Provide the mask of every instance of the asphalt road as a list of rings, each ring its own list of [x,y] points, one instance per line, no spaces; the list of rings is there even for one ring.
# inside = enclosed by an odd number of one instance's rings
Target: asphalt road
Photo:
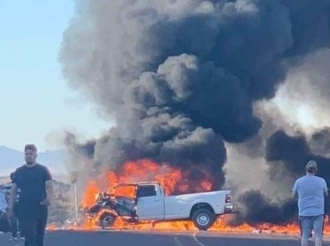
[[[259,235],[253,236],[225,235],[218,235],[205,233],[201,234],[188,233],[182,234],[165,234],[145,233],[123,232],[88,232],[66,231],[55,231],[46,233],[45,246],[97,246],[134,246],[138,245],[149,246],[219,246],[294,246],[299,246],[299,238],[270,236],[266,237]],[[0,246],[24,246],[24,241],[9,241],[9,234],[0,234]],[[325,243],[324,246],[330,246],[330,243]]]

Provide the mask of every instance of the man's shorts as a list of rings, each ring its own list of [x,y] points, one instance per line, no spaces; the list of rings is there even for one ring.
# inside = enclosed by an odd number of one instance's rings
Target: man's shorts
[[[313,229],[315,237],[316,238],[320,239],[323,237],[324,221],[324,216],[322,215],[318,215],[320,216],[300,216],[299,219],[300,225],[301,235],[303,239],[308,239],[310,236]]]

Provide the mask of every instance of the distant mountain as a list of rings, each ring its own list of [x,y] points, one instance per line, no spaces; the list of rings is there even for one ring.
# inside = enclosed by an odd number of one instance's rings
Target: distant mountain
[[[57,150],[53,151],[49,151],[38,153],[37,161],[42,164],[48,167],[54,175],[62,174],[66,172],[65,166],[67,162],[67,156],[66,151],[62,150]],[[8,175],[9,173],[13,171],[18,167],[24,164],[24,153],[20,151],[9,148],[4,146],[0,146],[0,176]]]

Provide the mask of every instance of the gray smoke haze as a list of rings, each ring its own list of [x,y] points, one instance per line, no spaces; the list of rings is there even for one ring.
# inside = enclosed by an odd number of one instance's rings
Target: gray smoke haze
[[[262,126],[262,120],[254,114],[253,104],[259,100],[267,100],[274,97],[279,86],[284,80],[290,68],[298,64],[303,57],[313,51],[329,45],[329,13],[330,1],[326,0],[313,1],[307,0],[214,0],[210,1],[194,0],[164,0],[160,1],[146,0],[76,0],[76,13],[64,35],[60,59],[63,66],[63,73],[71,86],[87,96],[109,120],[115,120],[116,126],[110,129],[107,135],[87,143],[77,143],[74,136],[69,134],[66,141],[77,153],[92,161],[94,169],[100,172],[106,169],[119,169],[124,162],[146,158],[162,163],[168,163],[186,170],[198,166],[212,174],[213,190],[223,186],[225,182],[223,167],[227,157],[225,143],[237,144],[249,140],[258,133]]]

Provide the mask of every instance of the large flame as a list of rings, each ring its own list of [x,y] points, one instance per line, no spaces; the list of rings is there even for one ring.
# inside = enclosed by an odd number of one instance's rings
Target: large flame
[[[187,177],[188,173],[165,164],[159,165],[149,160],[141,160],[136,162],[127,162],[119,173],[109,172],[98,180],[90,180],[84,193],[81,203],[81,207],[85,208],[94,205],[98,194],[104,191],[100,188],[105,185],[109,193],[113,192],[111,188],[120,184],[133,182],[146,181],[156,181],[161,183],[164,188],[166,196],[176,193],[185,193],[190,192],[207,191],[211,190],[212,185],[206,172],[202,171],[204,178],[200,183],[188,181]],[[298,224],[294,223],[283,226],[268,224],[261,224],[252,226],[245,223],[238,226],[230,226],[228,223],[234,215],[226,215],[218,218],[214,225],[208,230],[213,232],[248,233],[275,233],[297,235],[300,231]],[[176,231],[180,230],[191,231],[196,231],[198,230],[191,221],[159,222],[140,223],[136,224],[130,224],[119,218],[115,221],[114,229],[121,230],[155,230]],[[80,226],[76,226],[71,229],[86,230],[97,230],[99,227],[97,222],[101,213],[92,220],[87,220]],[[130,187],[124,187],[121,189],[116,189],[116,195],[131,196],[135,193]],[[326,217],[325,222],[324,234],[329,235],[330,233],[329,219]],[[49,225],[48,230],[56,229]]]
[[[98,193],[102,191],[101,186],[106,185],[110,191],[112,187],[121,184],[144,181],[156,181],[162,184],[166,195],[170,195],[176,193],[199,192],[207,191],[211,190],[212,184],[209,180],[210,176],[206,171],[199,169],[200,174],[205,178],[201,181],[195,182],[187,179],[189,172],[182,171],[165,164],[159,165],[149,160],[141,160],[136,162],[128,162],[124,164],[121,170],[117,175],[115,172],[109,172],[105,175],[100,177],[99,182],[95,180],[89,181],[82,200],[82,207],[87,207],[95,204],[95,198]],[[127,193],[122,195],[129,195]]]

